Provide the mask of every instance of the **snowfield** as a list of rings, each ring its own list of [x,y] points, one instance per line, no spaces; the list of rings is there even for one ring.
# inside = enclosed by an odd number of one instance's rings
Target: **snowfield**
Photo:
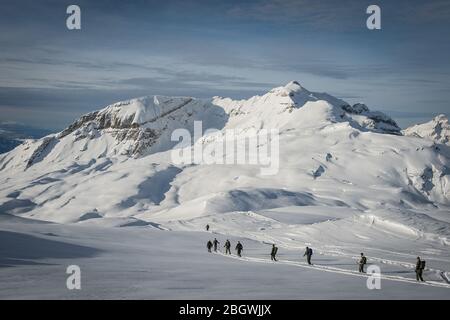
[[[381,263],[369,257],[369,264],[376,263],[383,269],[380,290],[368,290],[366,286],[367,277],[357,272],[356,260],[342,255],[336,250],[334,254],[319,253],[317,249],[313,256],[313,266],[308,266],[298,250],[290,250],[280,246],[278,262],[271,262],[269,257],[270,245],[244,238],[229,237],[234,247],[238,239],[244,244],[244,258],[237,258],[234,251],[232,256],[225,256],[221,253],[207,253],[205,245],[207,240],[217,236],[222,248],[225,239],[223,235],[192,231],[161,231],[155,226],[132,226],[116,228],[82,225],[67,225],[15,222],[2,220],[0,235],[2,241],[0,267],[0,299],[224,299],[448,299],[450,290],[433,271],[425,272],[426,283],[416,283],[411,266],[403,262],[387,260]],[[66,285],[66,268],[74,263],[81,268],[81,290],[67,290]]]
[[[0,298],[142,298],[146,299],[183,298],[208,299],[213,298],[314,299],[450,299],[450,148],[448,144],[449,121],[442,115],[425,124],[401,130],[393,119],[362,104],[353,105],[324,93],[311,92],[295,81],[264,94],[240,101],[218,97],[210,99],[152,96],[117,103],[82,117],[63,131],[37,140],[28,140],[0,158]],[[183,128],[193,135],[196,121],[201,121],[203,129],[216,128],[221,134],[232,128],[243,134],[253,131],[279,129],[279,167],[275,175],[261,175],[261,166],[250,164],[208,164],[201,162],[180,164],[173,161],[172,153],[178,142],[170,138],[174,130]],[[382,290],[369,290],[366,286],[367,275],[358,274],[356,261],[361,251],[367,255],[369,263],[381,267]],[[206,241],[215,237],[223,244],[228,237],[234,246],[239,239],[244,245],[244,258],[206,253]],[[65,285],[65,268],[74,263],[82,269],[82,290],[68,291]],[[221,145],[220,133],[194,137],[195,145],[214,149]],[[417,255],[426,260],[425,283],[416,283],[414,269]],[[306,265],[302,255],[307,245],[314,249],[313,266]],[[270,262],[269,253],[272,242],[280,248],[279,263]],[[204,231],[208,223],[213,234]]]

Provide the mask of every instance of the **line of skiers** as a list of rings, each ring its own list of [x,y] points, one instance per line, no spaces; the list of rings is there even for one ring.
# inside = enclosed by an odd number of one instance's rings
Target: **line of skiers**
[[[425,261],[420,259],[418,256],[415,270],[416,276],[417,281],[424,281],[423,276],[423,271],[425,268]],[[359,271],[361,273],[366,273],[364,268],[367,263],[367,257],[361,252],[361,256],[358,261]],[[220,243],[215,237],[213,241],[209,240],[207,243],[208,252],[212,253],[212,248],[216,252]],[[308,265],[312,265],[311,260],[313,253],[312,248],[306,247],[305,251],[303,256],[306,256],[306,260]],[[273,243],[271,250],[270,256],[272,261],[277,261],[276,256],[278,252],[278,247]],[[235,248],[238,256],[242,257],[243,246],[239,240]],[[225,250],[225,254],[231,254],[231,242],[227,239],[224,246]]]
[[[417,281],[421,281],[424,282],[423,276],[423,272],[425,268],[426,263],[425,260],[421,260],[420,257],[417,257],[416,268],[415,266],[416,279]],[[364,267],[367,263],[367,258],[363,255],[365,254],[361,253],[361,257],[358,262],[359,266],[359,272],[364,273],[365,273],[364,268]]]
[[[211,253],[213,249],[216,253],[218,249],[218,246],[220,243],[215,237],[213,241],[209,240],[207,243],[207,248],[209,253]],[[236,251],[238,256],[240,257],[242,256],[243,246],[239,241],[238,242],[235,248]],[[231,254],[231,242],[227,239],[224,246],[225,250],[225,254]]]

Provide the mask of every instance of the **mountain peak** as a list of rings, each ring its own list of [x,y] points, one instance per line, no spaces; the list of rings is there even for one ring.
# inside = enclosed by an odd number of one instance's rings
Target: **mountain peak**
[[[277,87],[274,88],[269,91],[268,94],[277,96],[286,97],[293,97],[300,94],[300,95],[304,95],[306,96],[310,95],[310,91],[309,91],[303,87],[302,87],[298,81],[290,81],[290,82],[283,86]]]
[[[447,126],[449,121],[447,116],[443,114],[440,114],[438,115],[434,118],[433,117],[433,121],[438,122],[443,122],[447,124]]]
[[[404,130],[403,132],[405,135],[414,136],[435,141],[435,142],[450,145],[450,126],[449,122],[448,117],[443,114],[439,114],[430,121],[425,123],[419,124],[414,125]]]
[[[291,81],[285,85],[284,88],[289,91],[292,92],[296,92],[300,91],[305,90],[298,81]]]

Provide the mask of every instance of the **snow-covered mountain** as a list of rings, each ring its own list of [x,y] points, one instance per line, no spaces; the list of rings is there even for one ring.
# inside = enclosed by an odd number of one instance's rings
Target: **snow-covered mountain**
[[[360,209],[387,206],[446,205],[450,204],[448,149],[439,149],[427,140],[402,136],[396,122],[383,113],[370,111],[364,104],[351,105],[328,94],[308,91],[295,81],[273,89],[264,95],[238,101],[227,98],[197,99],[189,97],[150,96],[117,103],[83,116],[63,131],[37,140],[28,140],[10,152],[0,157],[0,172],[4,187],[0,194],[3,198],[2,209],[9,212],[23,212],[44,219],[60,221],[75,221],[86,214],[98,212],[95,216],[132,216],[159,212],[184,210],[183,206],[200,206],[196,213],[212,211],[267,209],[286,203],[290,205],[306,202],[330,204],[331,198],[337,203]],[[178,128],[184,128],[193,134],[195,121],[202,121],[203,130],[214,128],[223,131],[227,129],[256,130],[277,128],[280,132],[280,170],[276,176],[263,177],[255,173],[256,167],[251,165],[213,165],[181,166],[170,161],[170,151],[179,141],[171,141],[171,133]],[[217,143],[216,139],[203,137],[197,142],[205,145]],[[360,196],[342,194],[341,190],[350,188]],[[237,194],[241,194],[248,200],[243,201]],[[213,186],[205,181],[217,181]]]
[[[443,144],[450,145],[450,127],[448,118],[442,114],[437,116],[429,122],[421,124],[417,124],[410,127],[404,130],[403,132],[405,135],[414,136],[431,140],[437,143]]]
[[[201,231],[208,223],[216,233],[258,243],[276,242],[284,250],[297,250],[311,244],[320,254],[350,258],[361,249],[381,264],[407,266],[419,253],[434,264],[428,275],[442,282],[448,277],[450,222],[450,147],[426,138],[431,137],[445,143],[441,138],[448,135],[448,124],[441,117],[424,127],[409,128],[403,135],[395,121],[382,113],[369,110],[364,104],[351,105],[328,94],[309,91],[294,81],[259,96],[240,101],[219,97],[200,99],[185,97],[150,96],[117,103],[83,116],[63,131],[35,140],[29,140],[0,157],[0,219],[36,219],[83,226],[145,226],[175,231]],[[182,128],[194,135],[195,121],[202,121],[203,132],[212,127],[222,133],[231,128],[244,135],[252,130],[277,129],[279,133],[279,167],[275,175],[264,175],[256,164],[208,164],[201,162],[181,164],[173,161],[172,152],[178,142],[170,139],[174,130]],[[215,149],[221,142],[220,135],[208,133],[194,138],[196,146]]]
[[[193,121],[202,121],[203,129],[212,128],[218,129],[239,128],[243,129],[252,128],[281,128],[312,121],[310,125],[340,123],[345,123],[357,130],[384,133],[400,134],[400,129],[392,119],[380,112],[372,112],[363,104],[350,105],[346,102],[324,93],[311,92],[303,88],[296,82],[290,82],[287,86],[275,88],[263,96],[256,96],[247,100],[235,101],[228,98],[215,97],[209,100],[204,100],[187,97],[150,96],[116,103],[105,108],[85,115],[61,132],[35,141],[28,141],[8,156],[8,167],[27,168],[39,162],[56,162],[68,160],[85,160],[120,155],[127,155],[135,158],[171,149],[177,143],[170,140],[171,133],[178,128],[185,128],[193,133]]]

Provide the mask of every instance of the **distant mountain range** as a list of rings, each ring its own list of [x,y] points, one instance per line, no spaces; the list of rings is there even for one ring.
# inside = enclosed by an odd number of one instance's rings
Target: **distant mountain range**
[[[27,139],[38,139],[43,137],[51,133],[51,131],[32,127],[23,124],[12,122],[0,122],[0,154],[7,152],[13,149]]]

